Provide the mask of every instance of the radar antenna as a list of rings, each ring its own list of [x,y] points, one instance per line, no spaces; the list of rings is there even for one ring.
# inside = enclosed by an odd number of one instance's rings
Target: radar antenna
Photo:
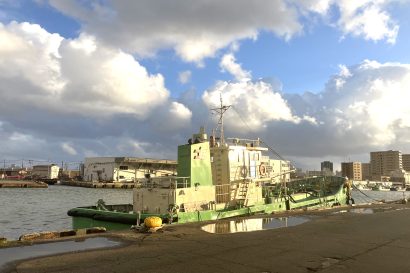
[[[226,111],[232,106],[230,105],[223,105],[222,95],[220,93],[220,107],[216,108],[211,108],[210,110],[215,113],[219,115],[219,117],[218,124],[216,129],[217,131],[219,127],[220,135],[220,142],[221,146],[223,146],[225,141],[224,140],[224,129],[223,116]]]

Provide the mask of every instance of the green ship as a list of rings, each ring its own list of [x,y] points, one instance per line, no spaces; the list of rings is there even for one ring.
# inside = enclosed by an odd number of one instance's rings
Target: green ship
[[[145,218],[151,216],[157,216],[167,223],[181,223],[214,220],[260,213],[265,214],[295,209],[310,209],[343,205],[350,202],[350,188],[344,177],[330,176],[316,177],[290,181],[291,168],[290,162],[282,159],[273,159],[266,155],[269,149],[263,146],[259,139],[247,139],[229,138],[225,139],[223,135],[223,114],[228,108],[221,103],[221,107],[216,109],[220,116],[218,125],[220,133],[217,138],[214,130],[209,139],[203,128],[185,144],[178,147],[178,157],[177,176],[150,177],[138,182],[133,191],[133,204],[106,205],[101,199],[96,206],[74,208],[68,211],[68,215],[73,217],[73,228],[83,228],[97,226],[104,226],[111,229],[127,228],[131,225],[142,223]]]

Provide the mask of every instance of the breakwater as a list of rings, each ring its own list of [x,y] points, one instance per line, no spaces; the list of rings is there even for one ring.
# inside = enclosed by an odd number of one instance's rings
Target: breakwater
[[[48,186],[49,185],[43,182],[34,181],[24,180],[0,180],[0,188],[47,188]]]

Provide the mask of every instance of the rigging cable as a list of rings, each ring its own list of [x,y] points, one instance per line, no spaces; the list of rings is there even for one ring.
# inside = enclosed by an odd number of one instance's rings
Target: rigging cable
[[[275,156],[284,161],[287,161],[284,158],[271,147],[268,144],[262,140],[261,139],[261,143],[265,144],[269,151],[271,151]],[[239,112],[234,105],[231,105],[232,109],[236,112],[240,119],[245,125],[248,129],[249,131],[253,131],[252,130],[248,124],[246,122],[242,116]]]
[[[371,197],[362,191],[352,182],[352,186],[361,193],[365,196],[374,201],[382,203],[387,203],[383,200],[378,200]]]

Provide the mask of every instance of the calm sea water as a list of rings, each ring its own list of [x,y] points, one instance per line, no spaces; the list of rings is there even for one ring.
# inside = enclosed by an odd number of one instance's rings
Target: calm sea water
[[[356,204],[370,203],[374,203],[376,201],[390,201],[401,200],[404,198],[409,199],[410,197],[410,191],[378,191],[366,190],[361,192],[359,191],[353,190],[352,192],[352,196],[354,199]]]
[[[108,204],[121,204],[128,203],[132,204],[132,189],[100,189],[73,187],[54,185],[46,189],[6,188],[0,188],[0,237],[5,237],[9,239],[17,239],[21,234],[40,231],[51,231],[69,229],[73,228],[71,218],[67,214],[68,210],[75,207],[94,205],[98,199],[103,199]]]
[[[67,216],[67,211],[72,208],[82,206],[94,205],[98,199],[104,199],[107,204],[117,204],[132,203],[132,190],[120,189],[100,189],[73,187],[55,185],[45,189],[26,189],[20,188],[14,189],[0,188],[0,237],[5,237],[9,239],[16,239],[21,235],[25,233],[40,231],[48,231],[72,229],[71,217]],[[353,191],[353,196],[356,204],[365,203],[370,203],[376,200],[384,200],[388,201],[406,198],[410,198],[410,192],[376,191],[363,191],[368,197],[357,191]]]

